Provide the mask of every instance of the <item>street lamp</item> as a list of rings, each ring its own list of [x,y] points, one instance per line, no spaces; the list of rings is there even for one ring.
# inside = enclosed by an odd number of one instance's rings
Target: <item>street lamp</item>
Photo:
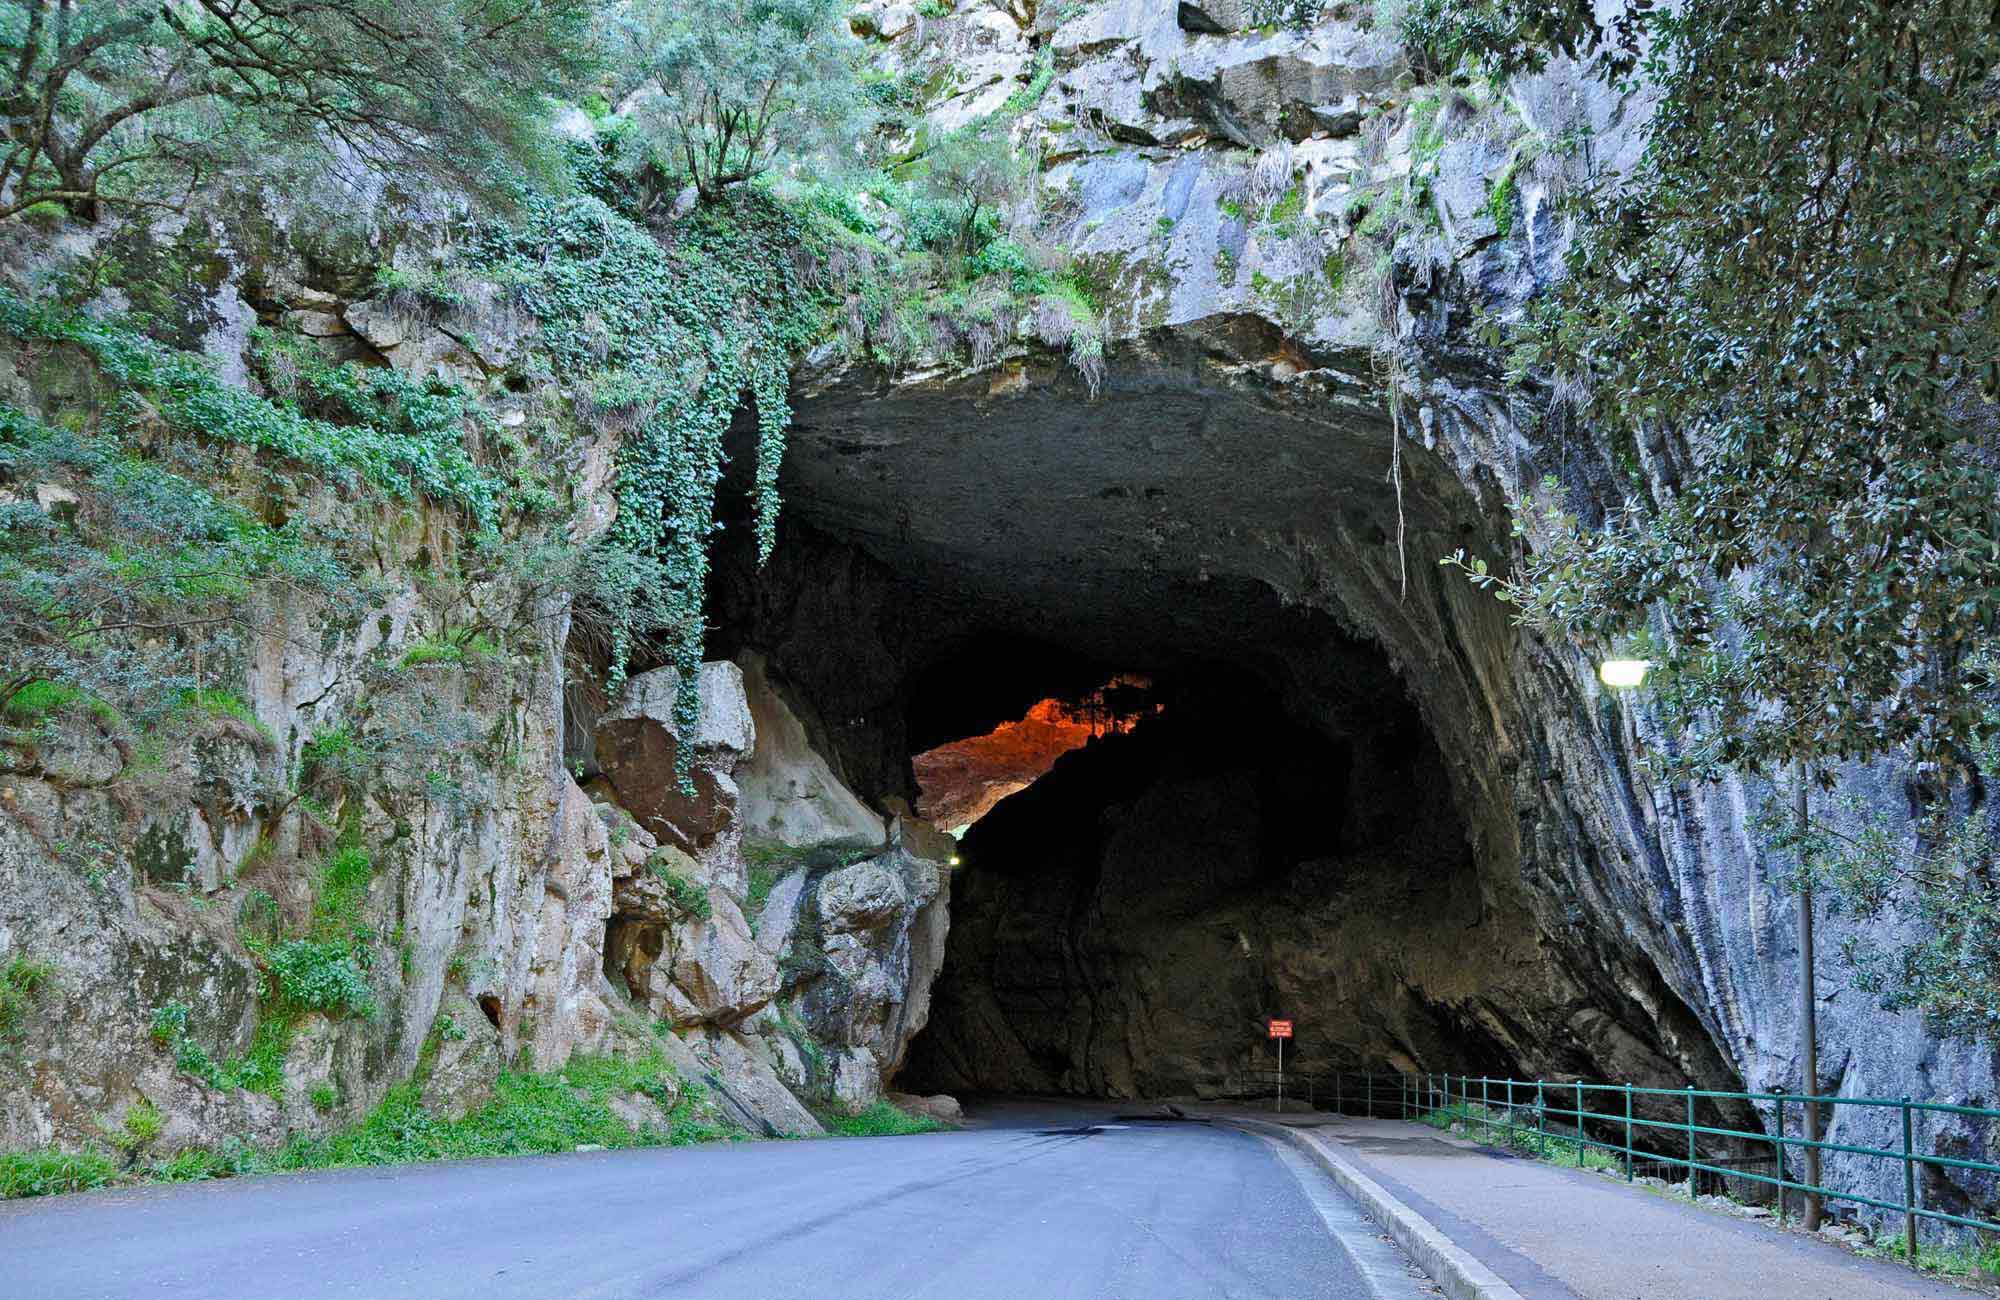
[[[1606,659],[1599,665],[1599,677],[1605,685],[1617,689],[1632,689],[1642,686],[1647,673],[1651,666],[1651,661],[1642,659],[1614,659]]]

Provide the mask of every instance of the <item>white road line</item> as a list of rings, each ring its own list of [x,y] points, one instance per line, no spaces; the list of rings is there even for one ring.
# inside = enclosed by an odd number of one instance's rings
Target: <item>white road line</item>
[[[1377,1300],[1436,1300],[1441,1292],[1414,1267],[1401,1249],[1384,1235],[1382,1228],[1359,1209],[1319,1170],[1310,1165],[1292,1145],[1277,1138],[1259,1135],[1293,1176],[1325,1226],[1352,1261]]]

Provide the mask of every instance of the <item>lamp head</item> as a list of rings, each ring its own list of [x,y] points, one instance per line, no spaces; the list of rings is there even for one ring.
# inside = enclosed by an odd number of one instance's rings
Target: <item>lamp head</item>
[[[1630,689],[1642,686],[1651,664],[1650,660],[1636,659],[1607,659],[1600,664],[1599,675],[1604,684],[1615,689]]]

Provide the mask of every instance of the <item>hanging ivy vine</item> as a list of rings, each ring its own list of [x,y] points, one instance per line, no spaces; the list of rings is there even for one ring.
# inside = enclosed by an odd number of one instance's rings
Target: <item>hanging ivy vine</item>
[[[769,196],[751,189],[694,210],[657,238],[604,199],[617,191],[601,171],[585,170],[583,197],[528,197],[510,221],[478,230],[467,252],[471,269],[508,287],[538,322],[551,378],[570,387],[581,419],[621,431],[616,519],[601,544],[615,594],[611,611],[613,685],[621,679],[638,637],[659,635],[680,678],[673,718],[680,735],[692,734],[699,712],[697,681],[703,650],[705,600],[727,430],[747,390],[756,404],[755,524],[760,564],[775,545],[779,470],[790,420],[788,365],[818,335],[827,317],[825,299],[802,282],[800,263],[814,256],[810,232]],[[690,754],[681,748],[682,779]]]

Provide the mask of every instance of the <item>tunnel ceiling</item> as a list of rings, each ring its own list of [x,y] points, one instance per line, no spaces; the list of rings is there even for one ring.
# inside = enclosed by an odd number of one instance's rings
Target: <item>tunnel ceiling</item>
[[[1269,616],[1282,602],[1255,599],[1254,588],[1293,594],[1314,588],[1328,537],[1349,537],[1374,550],[1392,549],[1396,523],[1386,416],[1370,391],[1331,368],[1288,378],[1306,362],[1261,319],[1242,317],[1147,336],[1114,348],[1102,388],[1094,397],[1060,361],[892,385],[849,371],[802,389],[783,476],[787,509],[795,517],[850,540],[926,588],[935,600],[1122,665],[1235,652],[1272,634]],[[1471,510],[1452,485],[1411,474],[1404,503],[1409,528],[1448,529]]]

